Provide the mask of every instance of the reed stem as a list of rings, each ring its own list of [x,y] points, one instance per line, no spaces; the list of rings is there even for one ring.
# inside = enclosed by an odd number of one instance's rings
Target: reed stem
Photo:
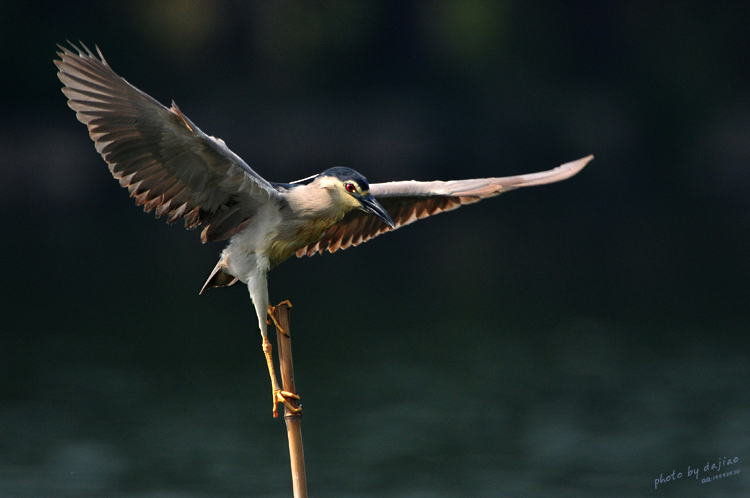
[[[289,444],[293,488],[294,498],[307,498],[307,488],[302,436],[301,431],[301,411],[294,413],[285,406],[285,419]],[[291,337],[289,319],[291,305],[290,301],[284,301],[275,307],[274,314],[279,327],[276,327],[277,343],[282,381],[282,390],[296,394],[292,356]],[[290,400],[295,407],[299,407],[298,400]]]

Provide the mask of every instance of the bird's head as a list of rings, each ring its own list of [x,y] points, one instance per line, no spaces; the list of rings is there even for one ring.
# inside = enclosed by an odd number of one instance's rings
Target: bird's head
[[[330,191],[332,200],[348,210],[358,209],[374,215],[383,221],[391,228],[395,228],[394,223],[387,211],[377,201],[370,192],[369,184],[363,175],[349,168],[341,167],[335,167],[322,172],[316,179],[322,186]]]

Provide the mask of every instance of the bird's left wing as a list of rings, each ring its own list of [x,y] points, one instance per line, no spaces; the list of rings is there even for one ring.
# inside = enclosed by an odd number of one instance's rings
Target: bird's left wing
[[[566,179],[578,173],[594,156],[591,155],[547,171],[517,176],[453,181],[435,181],[431,182],[403,181],[375,184],[370,184],[370,192],[391,216],[396,228],[409,224],[415,221],[485,199],[517,188],[552,183]],[[330,227],[320,240],[297,251],[297,256],[312,255],[326,251],[332,252],[358,245],[392,229],[376,217],[362,211],[356,210],[350,212],[338,223]]]
[[[98,57],[83,44],[83,49],[71,44],[75,51],[60,45],[59,60],[54,61],[59,70],[58,76],[65,86],[63,90],[79,120],[86,125],[98,151],[109,165],[110,171],[147,212],[154,210],[157,217],[166,215],[169,223],[183,218],[187,228],[203,225],[202,241],[224,240],[246,225],[258,207],[279,194],[273,185],[256,173],[220,140],[205,134],[186,117],[174,103],[170,109],[130,84],[111,69],[99,52]]]

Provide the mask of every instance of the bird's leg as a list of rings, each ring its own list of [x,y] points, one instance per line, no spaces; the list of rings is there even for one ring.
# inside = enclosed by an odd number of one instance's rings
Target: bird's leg
[[[272,322],[275,326],[284,336],[289,337],[289,335],[285,329],[279,324],[275,317],[276,306],[270,305],[269,303],[268,307],[268,311],[267,315],[268,317],[267,322],[269,326]],[[286,300],[281,302],[278,306],[283,304],[287,304],[290,309],[292,306],[290,300]]]
[[[278,417],[278,410],[277,405],[281,402],[294,413],[299,413],[302,408],[297,408],[291,405],[289,399],[300,399],[296,394],[284,391],[280,388],[273,363],[272,352],[272,346],[267,337],[267,322],[268,314],[271,309],[268,300],[267,282],[265,273],[266,269],[260,267],[248,277],[248,289],[256,311],[259,326],[262,337],[262,346],[268,369],[272,385],[273,413],[274,417]]]
[[[264,335],[262,345],[268,368],[272,386],[273,398],[273,414],[274,418],[278,417],[278,403],[282,403],[293,413],[299,413],[303,409],[292,405],[289,399],[300,400],[299,396],[293,393],[280,389],[273,363],[272,350],[272,345]]]

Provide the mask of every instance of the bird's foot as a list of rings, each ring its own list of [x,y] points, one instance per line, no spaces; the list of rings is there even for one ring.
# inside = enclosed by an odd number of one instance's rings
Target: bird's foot
[[[297,394],[287,391],[281,389],[278,382],[276,375],[272,357],[272,346],[267,337],[263,337],[263,343],[262,341],[263,350],[266,360],[272,386],[273,408],[273,414],[274,418],[278,418],[278,403],[283,403],[288,410],[294,414],[300,414],[302,410],[298,402],[300,398]],[[294,400],[297,406],[290,401]]]
[[[283,403],[290,412],[294,414],[299,414],[302,412],[302,408],[298,406],[294,406],[290,400],[300,401],[299,395],[286,391],[277,388],[273,390],[273,414],[274,418],[278,418],[278,403]]]
[[[273,324],[284,336],[289,337],[289,334],[284,329],[278,322],[275,317],[275,311],[276,307],[286,303],[290,309],[292,306],[291,301],[287,300],[280,302],[278,306],[268,305],[267,316],[267,324],[269,325]]]

